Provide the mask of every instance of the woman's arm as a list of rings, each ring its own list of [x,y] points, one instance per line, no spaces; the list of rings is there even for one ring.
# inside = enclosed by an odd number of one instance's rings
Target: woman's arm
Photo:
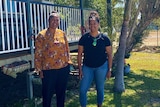
[[[42,65],[43,53],[43,49],[42,49],[44,45],[43,42],[43,35],[39,34],[38,34],[37,38],[35,40],[35,57],[34,62],[35,66],[35,70],[37,73],[38,74],[39,74],[41,78],[43,78]]]
[[[107,78],[109,79],[111,77],[112,65],[112,46],[107,46],[106,49],[106,51],[108,59],[108,69]]]
[[[84,49],[82,48],[84,47],[79,45],[78,48],[78,54],[77,58],[79,71],[79,78],[81,79],[83,75],[82,72],[82,63],[83,51]]]

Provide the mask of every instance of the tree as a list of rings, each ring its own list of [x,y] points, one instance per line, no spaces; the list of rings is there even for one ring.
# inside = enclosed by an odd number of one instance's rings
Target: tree
[[[133,49],[135,46],[136,48],[137,43],[141,43],[141,40],[142,42],[144,36],[144,32],[152,21],[155,19],[159,18],[160,16],[160,0],[139,0],[139,5],[137,11],[137,15],[136,15],[132,24],[131,30],[130,28],[129,30],[129,34],[127,38],[127,41],[126,54],[130,53]],[[137,20],[139,16],[139,12],[141,15],[141,19],[140,17],[138,21]]]
[[[125,55],[129,54],[136,46],[136,45],[142,41],[144,36],[145,36],[144,33],[150,23],[155,19],[159,18],[160,16],[160,1],[158,0],[132,0],[132,9],[129,22],[126,22],[130,24],[129,25],[127,29],[127,40],[125,40],[126,34],[126,30],[124,30],[125,18],[124,16],[124,21],[122,27],[120,39],[119,43],[119,47],[117,51],[114,56],[113,65],[116,69],[116,73],[114,85],[114,90],[119,92],[123,92],[125,90],[123,77],[123,73],[124,61],[123,63],[124,57]],[[131,0],[126,0],[125,10],[129,6],[131,6],[129,2]],[[124,49],[126,45],[125,54],[124,56],[124,53]],[[124,14],[125,17],[126,12],[129,12],[128,11],[125,11]],[[124,31],[124,35],[123,33]],[[125,38],[124,36],[125,34]]]
[[[79,0],[50,0],[50,2],[52,2],[56,4],[62,5],[73,6],[79,6]]]
[[[109,16],[112,18],[112,24],[114,29],[118,32],[120,31],[122,24],[124,11],[124,7],[123,4],[124,4],[123,0],[110,0],[112,1],[111,6],[112,11],[111,15],[113,16]]]
[[[113,86],[114,91],[119,92],[123,92],[125,89],[124,81],[123,77],[124,73],[123,74],[124,66],[124,59],[126,44],[126,42],[128,27],[130,19],[131,5],[132,1],[131,3],[132,0],[127,0],[125,6],[124,19],[123,21],[121,33],[119,41],[119,46],[117,52],[118,53],[114,55],[117,55],[117,63],[118,63],[116,67],[116,73],[115,77],[114,88]]]

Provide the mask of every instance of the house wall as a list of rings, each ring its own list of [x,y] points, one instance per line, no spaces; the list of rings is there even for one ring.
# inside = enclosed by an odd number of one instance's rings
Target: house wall
[[[61,29],[65,32],[70,46],[70,50],[77,50],[77,45],[78,41],[81,36],[81,9],[76,7],[61,6],[54,4],[50,2],[38,2],[40,1],[38,0],[32,0],[29,2],[26,0],[0,0],[0,20],[1,18],[0,25],[0,67],[5,64],[11,63],[18,60],[24,60],[22,59],[29,60],[35,60],[32,57],[34,53],[34,39],[40,30],[45,29],[48,25],[47,20],[49,16],[49,13],[54,10],[58,11],[60,13],[61,19],[59,27]],[[22,52],[24,51],[28,51],[31,53],[29,54],[21,55],[17,58],[17,52]],[[85,18],[87,14],[90,10],[84,10],[84,18]],[[6,54],[10,57],[8,58],[2,58],[4,57],[2,56]],[[29,51],[33,49],[32,53]],[[15,54],[10,54],[13,53]]]

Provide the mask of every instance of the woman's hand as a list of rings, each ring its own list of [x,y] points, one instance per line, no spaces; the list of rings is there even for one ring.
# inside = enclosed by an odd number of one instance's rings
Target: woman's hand
[[[39,77],[41,78],[45,77],[43,75],[43,71],[40,71],[39,73]]]
[[[79,69],[79,79],[81,80],[83,76],[82,69]]]
[[[106,79],[107,78],[109,80],[111,76],[111,72],[110,69],[107,73]]]
[[[35,72],[36,70],[37,76],[38,74],[40,78],[43,78],[43,71],[39,69],[37,70],[36,68]]]

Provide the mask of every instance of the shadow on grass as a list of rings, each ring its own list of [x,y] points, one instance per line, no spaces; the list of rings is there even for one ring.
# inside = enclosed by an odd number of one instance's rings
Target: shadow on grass
[[[10,77],[12,76],[5,75],[0,69],[0,107],[22,107],[22,104],[24,104],[28,98],[27,91],[27,78],[26,78],[28,70],[27,72],[27,70],[21,73],[17,73],[17,77],[15,78]],[[41,97],[41,86],[36,84],[36,85],[33,86],[33,89],[34,97]]]
[[[151,107],[158,107],[159,104],[160,106],[160,84],[159,86],[160,79],[157,77],[160,77],[160,72],[158,71],[159,72],[148,70],[140,70],[140,75],[135,74],[132,72],[128,75],[124,77],[125,84],[126,90],[125,92],[121,94],[116,93],[112,93],[115,94],[112,96],[114,96],[113,100],[109,102],[110,105],[114,105],[114,107],[122,107],[126,106],[137,107],[144,107],[142,106]]]
[[[18,102],[21,98],[24,99],[27,97],[26,85],[26,81],[22,79],[26,78],[25,77],[26,72],[24,72],[20,74],[19,73],[16,79],[11,77],[4,74],[0,71],[0,107],[5,107],[10,104],[13,104],[14,102]]]
[[[125,76],[124,75],[125,87],[126,89],[124,93],[115,93],[112,91],[114,79],[109,81],[106,85],[105,83],[105,98],[104,102],[103,107],[128,107],[126,106],[135,107],[158,107],[158,106],[160,103],[160,84],[159,86],[160,79],[157,77],[160,77],[160,71],[156,72],[157,71],[145,70],[139,70],[140,74],[139,75],[132,72],[129,74]],[[88,103],[89,107],[96,107],[96,91],[94,90],[92,90],[88,92]],[[72,99],[67,102],[67,107],[80,107],[79,102],[79,96],[76,92],[76,94],[70,97],[69,99]]]
[[[125,76],[124,75],[125,87],[126,89],[124,93],[119,94],[112,91],[114,79],[109,80],[105,85],[105,97],[103,107],[128,107],[126,106],[135,107],[158,107],[159,104],[160,106],[160,84],[159,86],[160,78],[160,71],[142,70],[139,71],[139,72],[135,74],[135,73],[131,71],[131,73]],[[0,79],[0,90],[1,88],[0,95],[1,95],[0,100],[0,107],[6,107],[5,104],[11,104],[17,102],[18,100],[22,100],[26,98],[27,96],[26,89],[26,85],[25,74],[19,74],[19,75],[16,80],[12,78],[1,73],[0,74],[1,78]],[[66,107],[80,107],[79,100],[79,86],[77,87],[73,87],[72,89],[68,90],[67,91]],[[93,87],[88,93],[88,107],[96,107],[96,92],[94,89],[94,86],[90,86]],[[41,96],[41,92],[36,92],[41,90],[37,87],[35,87],[35,91],[34,96]]]

